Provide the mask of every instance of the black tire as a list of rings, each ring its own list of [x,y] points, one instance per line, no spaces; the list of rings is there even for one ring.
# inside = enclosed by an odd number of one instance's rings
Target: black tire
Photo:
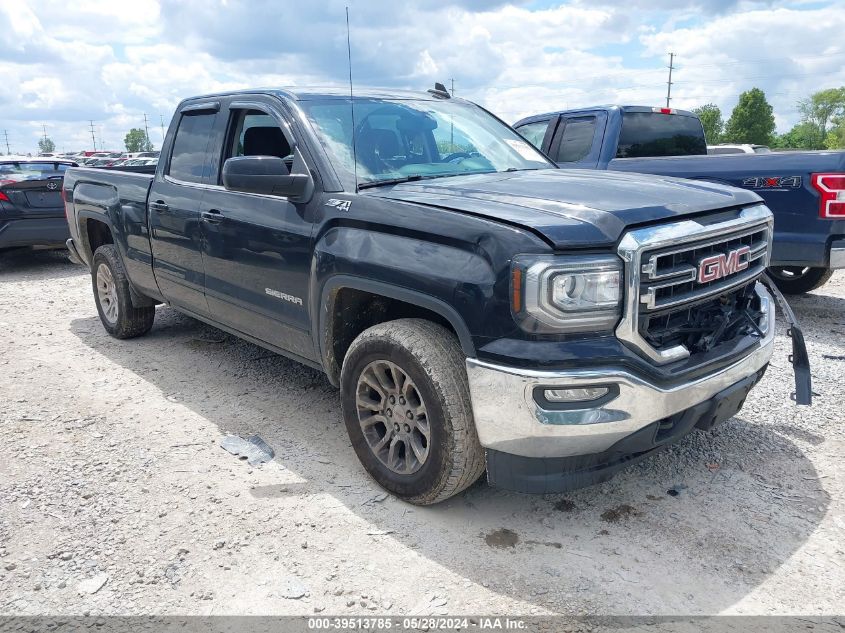
[[[344,360],[341,375],[341,396],[344,419],[353,448],[364,467],[377,483],[393,494],[413,504],[428,505],[440,502],[462,491],[474,483],[485,470],[484,452],[479,442],[473,418],[464,355],[454,335],[442,326],[422,319],[401,319],[376,325],[366,330],[353,341]],[[378,361],[387,361],[396,365],[411,379],[425,407],[425,416],[430,435],[427,444],[428,456],[415,473],[407,474],[394,472],[377,457],[364,434],[359,418],[357,402],[359,379],[367,367]]]
[[[107,332],[112,336],[119,339],[125,339],[137,337],[147,333],[153,325],[155,314],[155,307],[134,307],[130,293],[128,279],[120,256],[115,246],[108,244],[98,248],[94,254],[92,266],[92,286],[96,307],[102,323]],[[114,290],[114,296],[116,300],[116,314],[108,312],[116,318],[110,318],[106,315],[110,307],[102,305],[108,301],[102,299],[98,287],[98,272],[101,266],[105,266],[110,273],[113,280]]]
[[[833,275],[833,270],[822,268],[794,266],[786,266],[784,267],[770,267],[768,271],[770,276],[780,290],[785,294],[795,295],[807,293],[824,285]]]

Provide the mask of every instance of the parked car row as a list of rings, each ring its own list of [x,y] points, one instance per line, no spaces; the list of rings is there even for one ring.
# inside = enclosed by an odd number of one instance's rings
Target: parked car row
[[[56,158],[70,160],[89,167],[109,167],[154,165],[158,163],[159,151],[137,152],[103,151],[80,151],[67,153],[41,153],[36,158]]]

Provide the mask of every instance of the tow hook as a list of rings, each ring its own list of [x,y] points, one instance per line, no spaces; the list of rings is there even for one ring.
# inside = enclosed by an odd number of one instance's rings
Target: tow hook
[[[788,336],[792,339],[792,352],[789,356],[789,361],[793,367],[795,378],[795,392],[791,394],[791,398],[799,405],[810,405],[812,401],[812,384],[809,360],[803,333],[795,315],[785,298],[773,281],[767,274],[763,274],[760,279],[773,296],[789,324],[787,331]]]

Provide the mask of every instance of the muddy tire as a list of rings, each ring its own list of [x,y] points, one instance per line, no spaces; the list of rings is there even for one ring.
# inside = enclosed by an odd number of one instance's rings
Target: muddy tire
[[[115,245],[108,244],[98,248],[94,254],[92,266],[92,284],[96,307],[102,323],[107,332],[112,336],[119,339],[128,339],[146,334],[152,327],[155,315],[155,307],[135,307],[132,301],[128,279],[121,259]]]
[[[803,294],[819,288],[829,280],[833,274],[833,270],[822,268],[791,266],[785,267],[772,267],[768,268],[769,275],[783,293],[792,295]]]
[[[413,504],[428,505],[442,501],[464,490],[475,482],[485,470],[484,452],[478,440],[473,418],[464,355],[454,335],[443,326],[421,319],[401,319],[376,325],[364,331],[352,343],[343,362],[341,377],[341,397],[344,420],[354,449],[367,472],[386,490]]]

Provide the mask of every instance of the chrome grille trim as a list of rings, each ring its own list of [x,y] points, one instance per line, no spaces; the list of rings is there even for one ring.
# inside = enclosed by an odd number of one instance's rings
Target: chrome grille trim
[[[625,263],[625,294],[622,318],[616,329],[617,337],[640,354],[661,365],[687,358],[691,354],[686,347],[679,345],[660,350],[654,348],[640,335],[638,324],[641,310],[649,312],[649,303],[654,297],[656,284],[650,284],[651,298],[640,296],[644,281],[666,281],[669,286],[693,281],[698,271],[691,266],[681,266],[676,270],[661,273],[658,269],[658,258],[671,254],[667,252],[649,255],[647,263],[643,263],[643,257],[647,252],[678,246],[671,252],[679,253],[746,237],[762,230],[766,230],[764,244],[753,243],[748,262],[759,262],[748,269],[725,279],[723,283],[710,286],[700,293],[692,292],[670,303],[659,305],[653,303],[656,310],[679,306],[724,292],[749,282],[762,273],[768,264],[772,237],[773,219],[771,212],[765,205],[761,204],[740,210],[738,217],[709,225],[692,219],[633,230],[624,235],[617,249],[619,256]]]

